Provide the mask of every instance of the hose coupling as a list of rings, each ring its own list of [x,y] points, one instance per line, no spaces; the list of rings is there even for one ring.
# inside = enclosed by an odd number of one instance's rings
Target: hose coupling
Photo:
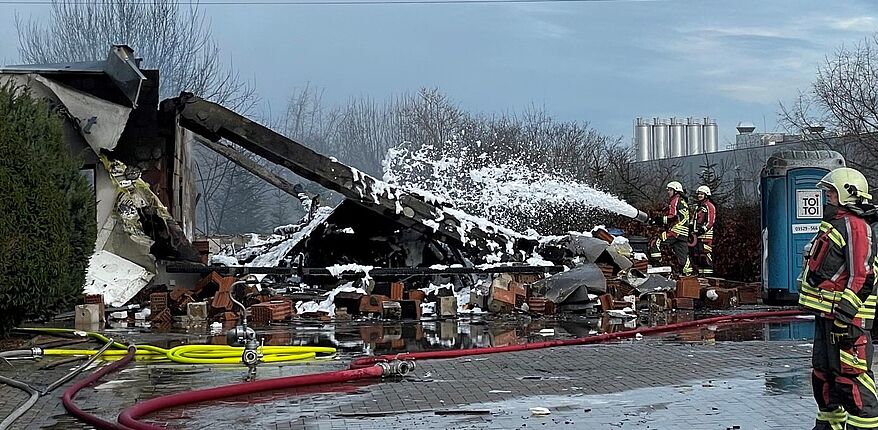
[[[242,356],[242,362],[247,366],[256,366],[259,362],[259,355],[256,349],[244,349]]]
[[[415,367],[415,362],[412,360],[393,360],[389,362],[380,362],[376,364],[383,369],[382,377],[395,376],[405,376],[414,371]]]
[[[43,349],[39,347],[35,347],[31,348],[31,353],[34,359],[35,358],[39,358],[43,357],[44,353]]]

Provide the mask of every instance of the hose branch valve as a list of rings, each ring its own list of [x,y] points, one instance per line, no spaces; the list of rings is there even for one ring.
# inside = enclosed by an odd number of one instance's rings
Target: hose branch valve
[[[240,347],[244,348],[241,358],[242,363],[249,368],[247,380],[255,379],[256,366],[262,358],[259,352],[260,343],[254,330],[247,326],[247,311],[245,306],[235,298],[235,286],[247,284],[247,281],[239,280],[232,284],[231,288],[230,297],[231,301],[240,308],[241,324],[229,330],[226,334],[227,344],[231,346]]]

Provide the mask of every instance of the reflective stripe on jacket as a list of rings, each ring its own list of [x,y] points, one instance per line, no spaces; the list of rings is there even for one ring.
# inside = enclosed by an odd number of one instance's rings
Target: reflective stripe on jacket
[[[819,231],[806,248],[802,274],[799,278],[799,305],[806,309],[815,311],[830,319],[837,319],[847,324],[852,324],[869,330],[875,317],[876,301],[875,276],[878,259],[877,244],[873,243],[872,228],[865,220],[852,211],[844,208],[829,208],[820,225]]]
[[[683,199],[679,193],[675,193],[671,199],[666,213],[663,219],[664,225],[670,227],[667,232],[673,232],[678,236],[687,237],[689,234],[689,230],[690,216],[688,203]]]

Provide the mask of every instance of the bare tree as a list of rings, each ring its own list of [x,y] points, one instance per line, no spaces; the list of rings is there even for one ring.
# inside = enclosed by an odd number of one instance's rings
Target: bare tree
[[[282,130],[285,135],[291,138],[302,142],[312,147],[320,147],[314,142],[322,142],[328,138],[340,115],[337,108],[328,108],[324,101],[324,90],[312,88],[309,82],[304,87],[295,89],[288,99],[286,112],[282,121]]]
[[[183,3],[173,0],[156,0],[148,2],[133,2],[126,0],[54,0],[48,21],[24,20],[17,16],[16,23],[19,39],[19,52],[23,62],[41,63],[100,60],[105,58],[111,44],[122,43],[130,45],[143,60],[143,67],[158,69],[160,74],[160,98],[176,97],[181,91],[188,91],[243,113],[251,111],[257,101],[254,87],[242,79],[234,69],[223,64],[219,47],[213,39],[209,23],[199,8],[197,2]],[[227,190],[236,193],[241,193],[229,182],[244,173],[239,167],[217,154],[197,145],[195,151],[197,181],[200,193],[198,200],[199,231],[205,234],[213,233],[223,225],[215,212],[225,213],[225,208],[218,204],[236,198],[220,193]]]
[[[780,105],[780,121],[792,131],[815,130],[815,126],[825,127],[828,132],[838,135],[842,139],[835,139],[833,148],[843,153],[849,165],[858,168],[870,179],[878,179],[878,114],[878,35],[874,35],[851,48],[841,47],[818,67],[816,79],[808,90],[799,94],[792,103]]]
[[[181,8],[181,3],[174,0],[156,0],[148,2],[133,2],[126,0],[52,0],[52,14],[46,23],[36,20],[23,20],[16,15],[16,27],[19,38],[19,52],[23,61],[37,63],[76,61],[97,61],[105,58],[112,43],[123,43],[132,46],[143,59],[145,67],[159,69],[161,77],[160,92],[162,98],[176,96],[181,90],[189,91],[238,111],[249,111],[256,102],[254,88],[240,78],[235,70],[223,66],[219,47],[213,40],[209,23],[198,8],[197,1]]]
[[[393,136],[394,146],[404,142],[408,142],[418,145],[433,145],[438,149],[468,128],[470,115],[461,109],[437,88],[424,88],[413,94],[404,94],[391,102],[392,106],[391,111],[396,121],[395,125],[397,134]]]

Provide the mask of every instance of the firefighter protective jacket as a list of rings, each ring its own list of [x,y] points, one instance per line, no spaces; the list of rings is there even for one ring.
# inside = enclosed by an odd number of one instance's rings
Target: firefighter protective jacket
[[[710,199],[706,198],[705,199],[696,203],[694,207],[693,222],[693,230],[697,231],[699,227],[704,229],[704,233],[698,236],[699,238],[707,240],[713,239],[714,233],[713,229],[714,227],[716,216],[716,208],[713,202]]]
[[[803,270],[799,280],[799,305],[805,309],[818,312],[821,316],[857,326],[867,330],[871,329],[876,307],[875,275],[878,264],[876,257],[878,244],[873,239],[872,227],[861,217],[862,212],[854,207],[844,207],[828,206],[816,236],[805,248]]]
[[[687,237],[689,233],[690,216],[688,203],[679,193],[675,193],[671,199],[666,212],[663,218],[663,225],[670,227],[667,232],[672,232],[677,236]]]

